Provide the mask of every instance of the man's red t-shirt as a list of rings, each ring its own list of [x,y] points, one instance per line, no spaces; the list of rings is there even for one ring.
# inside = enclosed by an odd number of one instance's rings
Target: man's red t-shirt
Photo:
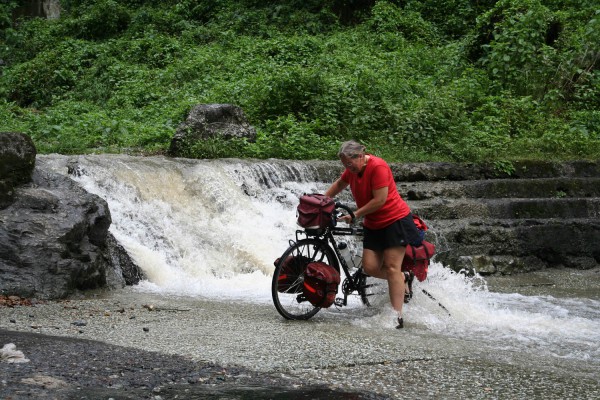
[[[361,176],[353,173],[346,169],[340,178],[349,184],[354,198],[358,207],[361,208],[373,198],[373,190],[379,189],[388,186],[388,195],[385,203],[380,209],[364,217],[364,226],[370,229],[381,229],[406,216],[410,213],[410,209],[407,203],[402,199],[397,190],[390,166],[382,159],[373,155],[369,155],[370,157],[367,163],[366,167]]]

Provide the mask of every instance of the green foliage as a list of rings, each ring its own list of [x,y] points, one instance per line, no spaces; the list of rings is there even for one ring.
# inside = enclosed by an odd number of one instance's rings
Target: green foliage
[[[329,159],[334,158],[337,153],[338,147],[338,142],[331,138],[318,135],[319,127],[319,121],[299,121],[292,115],[280,117],[273,121],[268,121],[263,132],[260,132],[253,152],[255,156],[262,157],[275,157],[291,159]]]
[[[498,160],[493,163],[495,172],[500,176],[504,175],[508,176],[512,176],[516,170],[513,163],[510,161],[502,160]]]
[[[447,0],[443,1],[433,0],[407,0],[404,8],[418,13],[426,20],[438,27],[448,39],[455,39],[469,33],[477,18],[481,13],[486,11],[494,5],[495,0],[486,0],[474,2],[467,0]]]
[[[341,142],[350,138],[361,140],[375,153],[391,161],[497,161],[497,170],[507,174],[511,161],[524,158],[559,159],[600,157],[600,74],[598,64],[600,36],[598,7],[590,0],[489,0],[474,2],[463,0],[367,0],[288,0],[272,2],[253,0],[148,0],[63,0],[63,14],[59,20],[24,19],[13,25],[7,19],[15,1],[0,4],[0,55],[0,130],[16,130],[30,133],[41,153],[127,152],[158,153],[165,152],[176,129],[192,106],[199,103],[228,103],[240,105],[259,134],[256,141],[214,139],[189,145],[188,157],[241,157],[305,159],[333,159]]]
[[[600,24],[598,17],[600,11],[590,3],[570,4],[560,11],[558,5],[552,4],[558,10],[552,10],[540,0],[502,0],[478,19],[478,26],[470,50],[470,56],[475,59],[486,69],[492,80],[494,88],[499,91],[509,90],[518,95],[531,96],[538,101],[544,101],[550,108],[562,108],[564,100],[572,100],[575,94],[588,89],[599,62],[598,53],[600,49]]]
[[[415,42],[434,43],[438,40],[434,27],[424,20],[418,12],[403,9],[387,1],[377,1],[371,12],[372,14],[367,23],[370,28],[376,32],[380,33],[398,33],[407,39]]]
[[[89,52],[90,48],[84,43],[74,40],[62,42],[53,49],[40,52],[33,58],[25,62],[16,65],[0,78],[7,89],[8,98],[22,106],[44,107],[63,96],[75,86],[79,76],[84,69],[90,66],[93,56]]]
[[[480,22],[487,26],[492,26],[491,31],[485,33],[492,37],[491,41],[483,46],[484,54],[480,61],[501,90],[508,89],[519,95],[532,95],[539,99],[543,96],[548,81],[554,72],[554,65],[555,49],[546,43],[546,38],[554,17],[551,11],[538,0],[502,0],[497,3],[494,8],[481,17]]]
[[[82,5],[73,8],[71,18],[66,19],[67,30],[76,37],[91,40],[100,40],[108,38],[120,33],[126,30],[131,19],[128,9],[117,1],[113,0],[95,0],[88,2],[82,2]]]
[[[581,19],[573,21],[571,15],[564,13],[561,16],[564,24],[567,28],[559,40],[562,51],[557,56],[558,65],[553,88],[559,96],[565,99],[576,101],[580,107],[598,109],[599,99],[599,73],[598,69],[600,62],[600,10],[597,7],[579,11]]]
[[[7,64],[16,64],[26,62],[37,55],[40,52],[51,50],[58,42],[62,41],[61,25],[55,21],[47,21],[37,18],[29,20],[24,20],[19,23],[17,28],[9,29],[5,30],[5,39],[0,47],[0,58]],[[61,36],[61,40],[56,39]]]
[[[12,11],[16,8],[17,4],[17,0],[8,0],[0,4],[0,32],[4,32],[6,29],[10,29],[13,25],[12,20]],[[2,39],[1,35],[0,39]]]

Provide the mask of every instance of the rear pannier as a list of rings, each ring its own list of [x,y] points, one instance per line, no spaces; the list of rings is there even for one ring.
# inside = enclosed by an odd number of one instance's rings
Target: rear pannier
[[[280,274],[278,278],[277,291],[284,293],[301,293],[303,290],[302,282],[305,269],[310,261],[310,258],[300,255],[295,256],[288,256],[283,263]],[[276,267],[280,264],[280,260],[279,258],[273,263]]]
[[[433,244],[424,240],[423,240],[420,246],[407,245],[405,254],[402,265],[402,271],[412,271],[419,281],[424,281],[427,277],[429,264],[431,259],[434,255],[436,250]]]
[[[334,303],[340,281],[340,274],[334,267],[322,262],[312,262],[308,264],[305,273],[303,287],[303,293],[306,298],[313,306],[323,308],[329,307]]]

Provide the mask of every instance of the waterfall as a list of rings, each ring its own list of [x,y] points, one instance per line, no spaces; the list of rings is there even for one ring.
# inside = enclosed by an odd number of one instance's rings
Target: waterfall
[[[77,171],[70,176],[90,192],[98,195],[108,202],[112,217],[111,232],[148,276],[149,282],[144,283],[148,288],[176,294],[241,297],[251,299],[256,296],[265,297],[271,293],[263,288],[269,287],[274,261],[285,249],[297,228],[295,209],[299,196],[306,192],[321,192],[327,188],[327,183],[318,183],[318,171],[306,163],[276,160],[255,162],[239,160],[193,160],[158,157],[135,157],[118,155],[68,157],[62,156],[44,156],[45,161],[57,172],[65,174],[69,163]]]
[[[278,160],[194,160],[159,157],[134,157],[122,155],[76,156],[41,156],[48,168],[65,175],[69,167],[73,172],[70,176],[90,192],[97,194],[108,202],[113,220],[110,231],[149,277],[135,289],[174,295],[196,296],[223,301],[239,301],[271,304],[271,282],[274,260],[282,254],[296,230],[296,207],[300,194],[311,192],[324,192],[331,180],[310,163]],[[404,312],[408,320],[436,334],[471,338],[497,344],[499,350],[507,348],[595,362],[600,359],[600,301],[596,298],[560,298],[512,293],[495,293],[489,290],[483,277],[467,277],[433,262],[427,281],[417,283],[417,293]],[[366,329],[384,329],[393,319],[387,295],[369,311],[356,302],[345,316]],[[418,293],[423,288],[435,296],[436,301]],[[438,300],[451,312],[450,317],[437,305]],[[341,200],[353,205],[348,193]]]

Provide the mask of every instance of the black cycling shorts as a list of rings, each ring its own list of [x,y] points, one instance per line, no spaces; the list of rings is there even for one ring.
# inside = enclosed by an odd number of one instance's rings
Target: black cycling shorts
[[[364,227],[363,247],[375,251],[382,251],[388,248],[402,246],[409,244],[417,246],[420,245],[422,240],[418,230],[413,221],[412,213],[383,228],[375,230]]]

